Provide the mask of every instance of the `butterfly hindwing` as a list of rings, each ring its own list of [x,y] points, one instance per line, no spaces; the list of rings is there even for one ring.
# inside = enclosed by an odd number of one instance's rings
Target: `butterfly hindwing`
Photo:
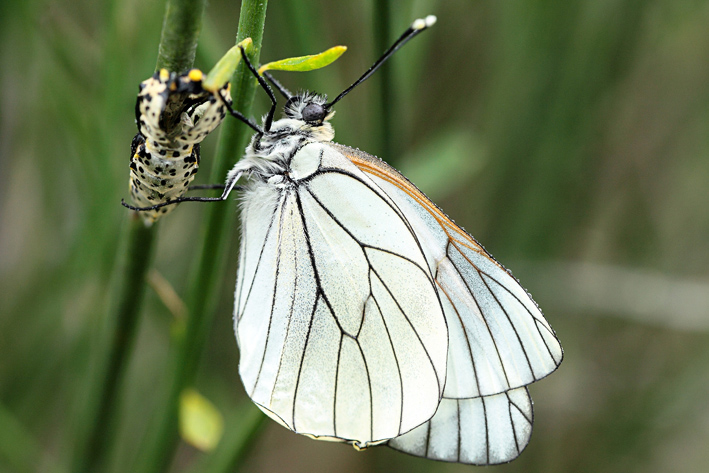
[[[397,450],[423,457],[437,460],[479,465],[489,465],[509,462],[518,456],[526,446],[531,436],[533,419],[532,402],[526,387],[494,395],[462,399],[443,398],[436,414],[432,420],[408,433],[389,441],[388,445]]]

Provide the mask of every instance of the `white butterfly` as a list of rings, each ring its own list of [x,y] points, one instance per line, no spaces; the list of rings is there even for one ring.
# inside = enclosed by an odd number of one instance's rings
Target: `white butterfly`
[[[269,76],[274,85],[289,99],[285,107],[285,118],[272,122],[276,99],[264,81],[247,62],[274,102],[262,128],[246,120],[257,131],[242,160],[229,172],[223,199],[242,177],[249,179],[241,195],[242,235],[234,315],[235,331],[241,354],[239,370],[248,395],[266,414],[292,431],[320,439],[350,442],[358,449],[381,444],[421,457],[472,464],[497,464],[515,459],[529,442],[533,422],[532,403],[526,386],[552,373],[564,356],[559,341],[533,300],[516,279],[406,178],[384,162],[361,151],[333,143],[332,105],[368,76],[399,47],[435,21],[435,16],[416,21],[366,74],[329,104],[324,97],[311,94],[292,95]]]
[[[553,331],[529,296],[511,275],[397,171],[366,153],[329,142],[333,132],[327,122],[314,126],[293,117],[273,123],[274,140],[264,135],[265,158],[284,167],[261,171],[253,162],[264,157],[249,154],[240,166],[255,176],[242,196],[242,244],[236,293],[235,328],[241,352],[240,373],[249,396],[264,412],[293,431],[319,438],[345,440],[360,448],[386,442],[395,449],[430,458],[474,464],[495,464],[515,459],[528,442],[532,425],[532,403],[525,386],[547,375],[561,363],[562,349]]]
[[[255,136],[242,159],[229,174],[233,182],[245,174],[251,178],[242,195],[242,236],[234,315],[236,336],[241,350],[240,373],[249,396],[267,415],[295,432],[322,439],[348,441],[358,448],[385,443],[398,450],[433,459],[478,464],[507,462],[518,456],[530,438],[533,418],[532,405],[526,386],[553,372],[562,360],[562,347],[535,303],[512,275],[400,173],[376,157],[332,142],[331,106],[349,90],[328,105],[322,96],[306,94],[291,96],[285,108],[286,117],[273,123],[269,130]],[[404,41],[434,22],[432,18],[416,22],[402,37]]]

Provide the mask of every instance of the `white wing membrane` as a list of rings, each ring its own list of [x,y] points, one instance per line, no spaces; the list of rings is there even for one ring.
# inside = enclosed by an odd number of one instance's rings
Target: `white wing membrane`
[[[526,446],[531,435],[533,421],[532,402],[526,387],[511,390],[505,393],[468,399],[443,399],[436,414],[432,420],[403,435],[390,440],[388,444],[391,448],[415,455],[437,460],[480,465],[487,465],[509,462],[518,456]]]
[[[416,188],[395,170],[372,156],[340,145],[330,144],[350,159],[372,179],[406,217],[422,246],[427,263],[434,275],[449,330],[448,359],[444,397],[436,414],[430,421],[407,434],[389,441],[389,446],[417,455],[444,460],[478,464],[501,463],[515,458],[528,442],[532,423],[532,405],[525,387],[554,371],[561,362],[563,353],[558,339],[532,299],[512,275],[501,266],[471,237],[456,225]]]
[[[450,332],[449,359],[462,360],[468,358],[470,362],[457,364],[455,370],[449,369],[447,377],[445,397],[464,398],[496,394],[532,383],[554,371],[562,360],[562,349],[551,328],[532,299],[513,277],[503,268],[471,237],[451,221],[427,198],[395,170],[379,160],[359,151],[332,144],[355,161],[392,200],[406,217],[422,245],[427,260],[438,286]],[[468,382],[450,382],[462,378],[475,379],[475,388]]]
[[[242,251],[236,292],[235,327],[241,350],[240,373],[249,396],[269,415],[297,433],[351,441],[360,446],[379,443],[407,432],[432,418],[443,394],[448,346],[446,323],[434,280],[416,235],[393,203],[341,153],[317,143],[309,145],[295,155],[311,157],[318,151],[323,159],[319,172],[309,175],[289,188],[257,183],[244,194]]]
[[[428,458],[474,464],[499,464],[516,458],[529,442],[533,422],[532,404],[526,386],[553,372],[564,356],[558,339],[532,299],[513,277],[475,241],[393,168],[366,154],[332,143],[309,143],[295,154],[291,163],[292,174],[280,182],[255,182],[244,194],[242,217],[243,234],[236,294],[235,329],[241,350],[240,375],[251,398],[263,411],[293,431],[321,438],[348,441],[360,447],[386,442],[395,449]]]

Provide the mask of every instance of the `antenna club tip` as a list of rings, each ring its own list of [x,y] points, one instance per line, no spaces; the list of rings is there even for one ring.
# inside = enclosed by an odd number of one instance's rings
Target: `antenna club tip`
[[[429,27],[433,26],[437,20],[436,16],[433,15],[429,15],[423,19],[418,19],[413,22],[411,26],[412,30],[422,30]]]

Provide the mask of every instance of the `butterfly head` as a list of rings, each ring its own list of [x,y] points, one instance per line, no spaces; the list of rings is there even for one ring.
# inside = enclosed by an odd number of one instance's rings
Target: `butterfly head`
[[[308,92],[302,92],[289,97],[284,108],[284,117],[267,125],[269,117],[264,117],[264,132],[255,134],[246,152],[247,156],[255,156],[268,162],[279,163],[287,162],[302,145],[307,142],[328,142],[334,138],[334,130],[329,121],[335,113],[326,107],[326,97]]]
[[[319,95],[307,92],[294,95],[288,99],[285,105],[284,110],[285,115],[289,118],[306,122],[309,126],[320,126],[334,116],[334,111],[330,110],[327,105],[327,96]]]

